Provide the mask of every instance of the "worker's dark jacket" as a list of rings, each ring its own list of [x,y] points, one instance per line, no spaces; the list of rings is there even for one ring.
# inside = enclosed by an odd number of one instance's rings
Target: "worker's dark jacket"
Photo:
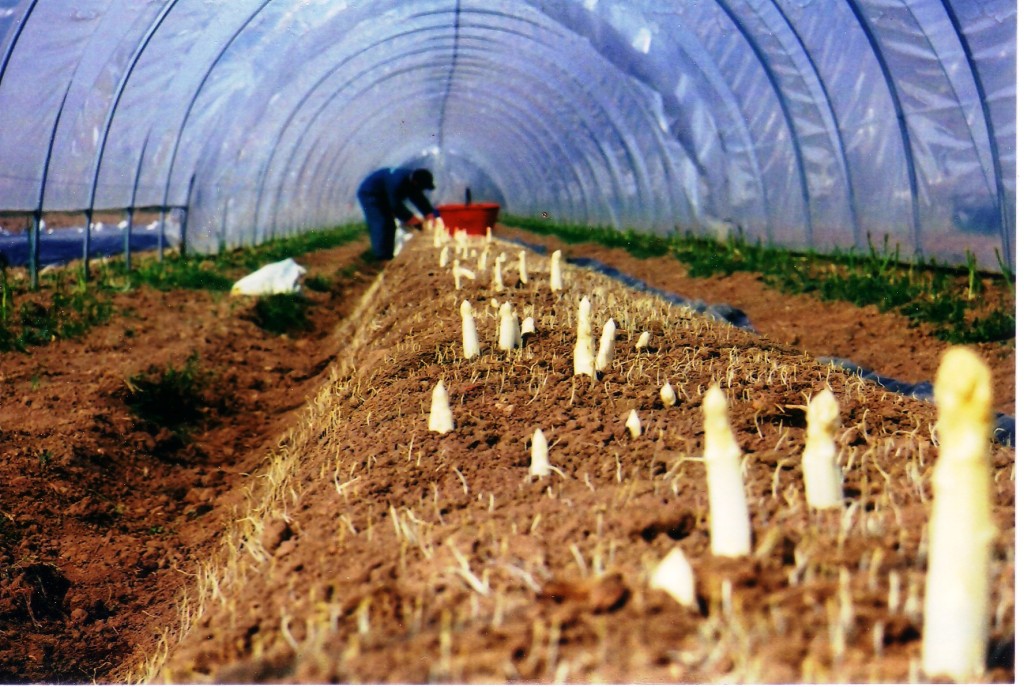
[[[378,259],[387,260],[393,258],[396,228],[395,223],[396,218],[405,223],[412,217],[412,213],[405,205],[406,200],[411,201],[424,216],[432,214],[438,216],[438,212],[419,189],[413,185],[411,180],[412,170],[405,168],[386,168],[374,172],[363,181],[358,190],[358,199],[362,207],[369,231],[372,251]]]
[[[411,180],[412,170],[407,168],[384,168],[374,172],[363,181],[358,190],[359,201],[365,207],[369,204],[373,204],[379,209],[404,223],[412,217],[412,213],[406,206],[404,201],[409,200],[424,216],[432,214],[436,216],[439,214],[422,192],[413,186]]]

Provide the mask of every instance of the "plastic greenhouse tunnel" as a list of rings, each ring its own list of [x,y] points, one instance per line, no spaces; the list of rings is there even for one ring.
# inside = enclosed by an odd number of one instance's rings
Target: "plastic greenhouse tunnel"
[[[1017,547],[1016,0],[0,0],[0,684],[155,684],[1015,684]]]
[[[32,256],[62,235],[44,222],[50,212],[75,216],[79,256],[102,250],[98,211],[124,212],[120,228],[161,250],[167,244],[205,253],[360,217],[354,191],[367,172],[382,166],[424,164],[436,171],[438,200],[461,199],[464,187],[499,201],[508,213],[660,234],[683,231],[718,236],[731,229],[778,247],[865,250],[870,237],[888,236],[905,254],[959,264],[969,250],[986,270],[1015,264],[1015,3],[1011,0],[827,0],[685,0],[350,1],[242,0],[215,4],[198,0],[1,0],[0,5],[0,219]],[[155,219],[135,227],[139,210]]]

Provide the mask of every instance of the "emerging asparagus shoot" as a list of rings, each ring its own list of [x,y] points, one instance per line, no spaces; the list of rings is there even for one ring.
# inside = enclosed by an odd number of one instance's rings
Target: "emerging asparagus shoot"
[[[992,397],[991,374],[980,358],[967,347],[953,347],[945,353],[938,369],[934,391],[938,415],[939,454],[933,475],[934,498],[928,528],[928,560],[924,608],[923,648],[922,667],[929,677],[946,676],[958,681],[974,681],[983,674],[989,636],[990,566],[995,528],[992,516],[991,480],[989,460],[989,444],[992,433]]]
[[[556,250],[551,254],[550,273],[550,287],[553,293],[563,289],[563,283],[561,267],[561,250]]]
[[[472,306],[467,300],[463,300],[460,307],[462,322],[463,346],[463,354],[465,359],[472,359],[480,355],[480,349],[479,340],[473,316]]]
[[[603,327],[597,355],[595,362],[595,371],[602,372],[610,366],[614,353],[614,344],[616,329],[616,325],[613,319],[609,318],[606,322]]]
[[[528,283],[528,275],[526,263],[526,254],[525,250],[520,250],[518,253],[518,257],[519,279],[520,283],[524,285]]]
[[[666,381],[659,391],[659,395],[665,407],[670,407],[675,405],[677,401],[677,396],[670,382]]]
[[[500,316],[499,333],[499,340],[498,344],[499,350],[510,351],[522,345],[521,333],[517,314],[513,312],[510,303],[506,302],[501,305],[499,312]]]
[[[543,477],[549,476],[551,469],[548,456],[548,446],[547,441],[541,429],[537,428],[534,433],[531,444],[531,462],[529,470],[530,476]]]
[[[734,438],[727,416],[727,401],[719,386],[714,384],[706,393],[703,402],[705,445],[704,459],[706,468],[710,510],[711,550],[713,555],[732,557],[747,555],[751,552],[751,534],[749,516],[739,459],[741,452]]]
[[[475,274],[470,270],[461,266],[460,260],[456,259],[453,262],[453,273],[455,281],[455,289],[460,291],[462,283],[461,279],[475,279]]]
[[[584,374],[593,378],[595,376],[594,343],[591,331],[591,305],[588,297],[584,296],[581,300],[579,305],[577,327],[577,338],[574,350],[574,375]]]
[[[675,547],[665,557],[652,572],[649,584],[652,589],[659,589],[665,591],[682,606],[688,608],[697,608],[697,603],[695,589],[695,581],[693,569],[680,548]]]
[[[634,439],[639,437],[642,433],[642,426],[638,415],[635,409],[631,409],[626,422],[626,427],[630,434]]]
[[[843,506],[842,473],[836,459],[837,455],[834,438],[839,425],[839,407],[833,394],[828,388],[817,394],[810,402],[807,409],[807,435],[805,448],[802,458],[802,466],[807,502],[810,507],[820,509],[835,508]]]
[[[502,292],[504,289],[503,275],[504,253],[501,253],[496,259],[494,263],[493,274],[493,287],[495,291]]]
[[[430,413],[428,423],[428,430],[442,434],[452,431],[454,428],[453,416],[449,405],[449,397],[442,381],[439,380],[433,389],[432,396]]]

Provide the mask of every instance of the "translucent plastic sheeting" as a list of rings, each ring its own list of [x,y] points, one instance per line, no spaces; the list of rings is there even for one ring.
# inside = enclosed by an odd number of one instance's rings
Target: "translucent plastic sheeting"
[[[961,263],[970,250],[984,268],[1015,260],[1015,118],[1016,4],[1011,0],[327,0],[0,0],[0,210],[36,211],[188,206],[188,246],[208,251],[360,217],[354,191],[364,176],[380,166],[416,164],[435,170],[437,203],[461,201],[468,186],[477,200],[499,200],[507,212],[668,234],[687,230],[719,237],[741,229],[746,237],[797,248],[870,247],[887,237],[903,254]]]

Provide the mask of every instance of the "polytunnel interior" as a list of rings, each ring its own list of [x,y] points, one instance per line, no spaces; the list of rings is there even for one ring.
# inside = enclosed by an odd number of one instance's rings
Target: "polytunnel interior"
[[[886,236],[907,255],[960,264],[969,250],[986,269],[1015,264],[1015,152],[1016,6],[1013,0],[557,0],[236,0],[225,4],[199,0],[0,0],[0,211],[35,214],[133,208],[187,208],[189,247],[207,251],[360,218],[355,188],[376,167],[413,164],[431,167],[437,180],[434,202],[459,202],[468,186],[476,199],[499,201],[504,212],[649,232],[721,235],[724,227],[742,230],[745,238],[793,248],[865,250]]]

